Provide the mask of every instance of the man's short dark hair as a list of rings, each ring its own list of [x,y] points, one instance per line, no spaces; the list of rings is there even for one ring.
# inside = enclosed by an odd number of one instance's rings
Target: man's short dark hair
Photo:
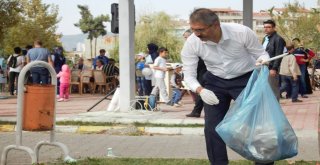
[[[99,61],[103,66],[104,64],[103,60],[99,59],[98,58],[96,62],[98,62]]]
[[[294,49],[294,45],[295,44],[291,43],[286,45],[286,49],[289,51],[292,49]]]
[[[192,23],[199,22],[208,26],[212,25],[217,22],[219,23],[219,18],[214,11],[211,10],[206,8],[198,8],[200,9],[195,9],[190,15],[189,19],[190,23]]]
[[[276,23],[273,21],[275,20],[267,20],[262,23],[264,24],[271,24],[273,28],[274,27],[276,26]]]
[[[192,34],[192,30],[191,29],[187,29],[183,34],[187,33]]]
[[[22,55],[26,56],[24,55],[26,55],[28,51],[26,49],[22,49]]]
[[[20,54],[22,50],[20,47],[15,47],[14,50],[15,55],[16,54]]]
[[[99,53],[100,52],[101,53],[105,53],[106,52],[105,49],[100,49]]]
[[[33,46],[31,45],[26,45],[25,49],[26,48],[28,50],[33,48]]]
[[[292,41],[296,41],[300,43],[301,42],[299,38],[293,38]]]
[[[160,49],[159,47],[159,51],[158,49],[159,53],[165,52],[163,51],[168,51],[168,49],[163,47],[161,47]]]

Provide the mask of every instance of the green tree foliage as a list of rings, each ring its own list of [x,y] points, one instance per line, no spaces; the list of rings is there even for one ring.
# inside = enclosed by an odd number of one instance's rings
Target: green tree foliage
[[[105,27],[103,23],[104,22],[105,22],[109,21],[109,17],[104,15],[100,15],[100,16],[94,18],[93,25],[93,36],[95,39],[95,46],[94,50],[96,51],[94,53],[96,56],[97,52],[96,54],[97,39],[99,36],[103,36],[107,34],[107,30],[106,32]]]
[[[12,27],[8,29],[4,35],[3,43],[3,47],[6,54],[12,53],[13,48],[17,46],[24,47],[28,44],[33,44],[33,41],[38,39],[42,41],[45,47],[50,48],[60,44],[58,40],[60,36],[55,34],[56,32],[57,26],[56,26],[59,21],[58,16],[58,7],[55,5],[42,4],[41,0],[20,0],[19,3],[23,7],[21,13],[19,17],[19,21]]]
[[[4,51],[4,39],[6,31],[8,31],[8,29],[16,25],[19,21],[19,14],[21,11],[21,2],[20,4],[18,0],[1,0],[0,3],[0,56],[5,56],[6,53]]]
[[[88,8],[88,6],[77,5],[80,10],[81,19],[80,19],[78,23],[74,24],[77,28],[78,26],[84,34],[88,34],[88,38],[90,41],[90,56],[92,59],[92,45],[93,35],[91,31],[91,26],[93,23],[93,17]]]
[[[155,43],[160,47],[166,47],[169,51],[169,62],[180,62],[180,52],[182,47],[183,41],[181,36],[177,36],[176,31],[176,21],[174,21],[174,18],[163,12],[157,12],[159,13],[148,14],[144,15],[139,18],[140,21],[136,24],[135,39],[135,53],[142,52],[147,52],[147,44],[151,43]],[[120,44],[116,43],[114,48],[109,52],[115,60],[119,59],[119,45]]]
[[[1,0],[0,3],[0,44],[1,46],[3,41],[4,35],[6,30],[13,26],[17,24],[20,18],[19,17],[19,13],[22,11],[21,6],[21,2],[20,4],[18,0]]]
[[[277,27],[278,31],[287,41],[291,41],[294,38],[300,38],[303,42],[305,47],[312,48],[316,50],[320,50],[320,9],[316,9],[306,10],[297,0],[293,3],[289,3],[285,4],[285,10],[281,13],[276,13],[275,15],[273,8],[269,10],[272,18],[277,22]]]
[[[111,58],[112,58],[117,62],[119,62],[119,40],[115,38],[113,50],[112,48],[109,52],[111,56]]]
[[[175,29],[176,29],[176,22],[173,17],[163,12],[159,12],[157,13],[149,14],[141,16],[139,23],[136,25],[135,40],[135,46],[136,52],[145,52],[147,49],[147,44],[151,43],[155,43],[160,47],[166,47],[169,51],[169,58],[171,62],[176,62],[180,61],[180,53],[182,46],[182,41],[181,36],[177,36]]]
[[[95,51],[94,53],[96,57],[96,51],[97,39],[99,36],[103,36],[107,34],[107,31],[104,29],[106,28],[104,24],[102,23],[110,21],[109,20],[109,16],[107,15],[101,15],[94,18],[90,11],[89,12],[88,6],[78,5],[78,7],[80,10],[81,18],[78,23],[74,24],[77,28],[78,26],[84,34],[88,34],[88,38],[90,41],[90,57],[93,58],[92,51],[92,40],[95,39]]]

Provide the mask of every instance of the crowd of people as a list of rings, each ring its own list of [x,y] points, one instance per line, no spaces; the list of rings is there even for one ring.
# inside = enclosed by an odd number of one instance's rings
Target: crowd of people
[[[277,99],[292,99],[293,103],[298,102],[302,102],[302,100],[297,98],[299,93],[301,98],[307,98],[307,95],[312,93],[307,67],[315,54],[312,50],[303,48],[302,43],[297,37],[287,43],[276,31],[276,23],[272,20],[266,20],[264,23],[264,27],[266,36],[263,39],[262,43],[260,44],[270,58],[286,53],[291,54],[281,59],[269,62],[268,64],[270,72],[269,82]],[[176,84],[182,84],[183,80],[183,75],[182,69],[179,73],[182,77],[176,75],[176,70],[173,66],[174,71],[172,77],[173,79],[177,78],[179,80],[170,80],[170,86],[172,89],[172,97],[168,99],[168,95],[164,79],[167,69],[166,62],[166,58],[168,50],[161,54],[163,50],[158,49],[157,45],[153,43],[149,44],[147,53],[140,53],[136,55],[136,75],[137,93],[139,96],[150,95],[159,95],[167,105],[181,106],[180,100],[183,95],[182,92],[184,88],[182,85],[178,87]],[[195,103],[195,105],[191,113],[186,115],[188,117],[200,117],[204,104],[199,94],[193,91],[191,86],[191,94]],[[198,61],[196,70],[194,67],[193,71],[196,71],[197,75],[196,80],[203,86],[205,83],[203,76],[207,71],[207,68],[202,57],[200,57],[195,61]],[[198,32],[191,29],[184,32],[183,37],[187,40],[191,34],[195,34]],[[152,72],[151,76],[143,73],[150,73],[146,70]],[[182,64],[177,64],[182,68]],[[233,68],[229,64],[227,67]]]
[[[3,72],[4,78],[8,77],[9,85],[9,91],[10,95],[16,95],[18,90],[18,78],[19,74],[24,66],[29,63],[33,61],[41,61],[46,62],[53,67],[55,71],[59,76],[57,83],[57,96],[63,99],[64,97],[68,98],[68,93],[65,89],[69,82],[67,79],[66,75],[60,72],[66,72],[62,69],[69,66],[65,66],[66,62],[66,58],[64,56],[62,47],[55,47],[52,52],[42,46],[44,44],[39,40],[35,40],[32,47],[32,45],[28,45],[24,48],[16,47],[13,50],[13,54],[9,56],[6,63],[8,70],[7,68],[8,73]],[[25,76],[25,84],[50,84],[50,74],[48,70],[44,67],[40,65],[35,65],[29,70]],[[63,86],[60,86],[60,78],[62,81]]]
[[[292,54],[281,59],[276,60],[269,63],[270,75],[269,81],[277,99],[287,99],[291,98],[293,102],[302,102],[302,99],[298,99],[298,94],[302,98],[307,98],[307,95],[312,93],[309,76],[307,68],[315,53],[310,49],[304,48],[302,43],[299,38],[295,38],[288,43],[276,32],[276,23],[272,20],[268,20],[264,22],[264,27],[266,36],[263,38],[262,45],[265,50],[271,58],[284,53]],[[18,76],[23,66],[32,61],[44,61],[53,66],[58,75],[57,96],[59,101],[64,101],[68,100],[68,94],[59,94],[61,91],[65,93],[69,90],[66,83],[70,81],[70,74],[67,79],[60,74],[64,65],[66,73],[72,70],[102,70],[107,77],[119,76],[119,69],[115,64],[115,60],[106,56],[106,51],[102,48],[92,62],[92,66],[86,65],[83,58],[79,58],[79,60],[69,68],[66,68],[66,60],[62,46],[55,47],[51,53],[48,49],[42,47],[42,41],[35,41],[33,46],[28,45],[24,48],[16,47],[13,50],[13,54],[7,59],[9,87],[9,91],[12,96],[17,92]],[[164,82],[165,75],[168,70],[166,59],[169,52],[166,48],[160,48],[154,43],[148,44],[146,53],[142,52],[136,55],[136,90],[138,96],[159,95],[166,104],[176,106],[181,106],[181,99],[184,94],[185,87],[182,82],[185,81],[183,77],[182,64],[178,63],[174,63],[171,69],[173,69],[173,75],[170,81],[170,86],[173,91],[171,99],[167,91],[165,81]],[[26,81],[36,84],[48,84],[50,79],[50,74],[46,68],[40,66],[36,66],[31,68]],[[193,90],[193,78],[189,83],[195,106],[192,111],[187,117],[200,117],[203,106],[203,101],[198,93]],[[205,83],[203,76],[207,71],[207,67],[204,61],[204,57],[200,57],[195,61],[198,61],[196,71],[196,80],[203,86]],[[201,33],[198,38],[203,37],[203,29],[197,30],[188,29],[182,36],[187,40],[190,35],[194,34]],[[2,79],[5,77],[4,69],[0,68]],[[65,85],[60,89],[61,79]],[[112,81],[108,78],[107,82]],[[3,84],[0,88],[4,88]]]
[[[304,48],[299,38],[295,38],[287,44],[283,38],[276,32],[276,23],[272,20],[268,20],[264,22],[264,26],[266,37],[263,38],[262,45],[271,58],[287,52],[293,55],[285,57],[282,63],[281,59],[269,62],[270,76],[270,84],[277,98],[291,98],[294,103],[303,101],[297,97],[297,92],[303,98],[308,98],[307,94],[312,93],[307,67],[315,54],[312,50]],[[170,80],[170,86],[173,91],[173,96],[169,98],[164,80],[167,69],[166,57],[169,53],[166,48],[160,48],[154,43],[147,44],[147,53],[140,53],[136,55],[136,72],[137,95],[141,96],[150,95],[160,95],[164,102],[170,105],[181,106],[180,101],[183,94],[181,89],[185,87],[178,81],[184,81],[182,70],[177,73],[174,67],[173,78],[179,77],[176,80]],[[43,61],[47,62],[53,66],[57,74],[62,71],[62,67],[66,62],[62,47],[55,47],[51,53],[48,49],[42,47],[41,41],[35,41],[34,46],[28,45],[23,49],[17,47],[13,49],[13,54],[7,60],[8,69],[9,89],[10,94],[13,95],[17,90],[17,78],[23,66],[32,61]],[[92,62],[92,66],[86,66],[82,57],[68,70],[76,69],[79,70],[102,70],[108,76],[115,76],[119,75],[119,69],[115,64],[115,60],[107,57],[105,49],[101,49],[96,57]],[[29,81],[38,84],[48,84],[50,76],[48,70],[39,66],[31,68],[30,72]],[[203,103],[201,97],[193,91],[192,95],[195,102],[195,106],[192,112],[186,116],[190,117],[199,117],[203,108]],[[203,60],[200,56],[197,66],[197,80],[204,85],[203,75],[207,70]],[[187,40],[190,35],[195,34],[195,30],[189,29],[182,36]],[[58,90],[57,94],[61,98],[60,91],[60,81],[57,82]],[[178,63],[179,69],[183,66]],[[292,60],[287,61],[290,56]],[[1,68],[2,76],[4,74]],[[292,57],[296,57],[294,61]],[[62,79],[59,76],[58,80]],[[179,89],[177,84],[180,84]],[[285,91],[285,96],[282,95]]]
[[[111,58],[105,56],[106,51],[103,49],[100,50],[100,54],[95,58],[94,58],[92,63],[92,67],[85,64],[84,59],[80,58],[76,63],[72,64],[68,64],[64,52],[63,48],[60,46],[55,47],[51,52],[46,48],[42,47],[42,42],[38,40],[35,40],[33,46],[28,45],[24,48],[16,47],[13,50],[13,54],[9,56],[6,62],[7,69],[3,68],[0,68],[1,80],[1,91],[4,92],[6,84],[8,81],[8,90],[11,96],[17,95],[18,87],[18,78],[19,74],[24,66],[29,63],[33,61],[42,61],[46,62],[53,67],[57,75],[57,101],[68,101],[69,97],[70,89],[71,74],[72,70],[79,70],[80,73],[86,70],[101,70],[106,76],[106,82],[110,82],[112,80],[108,77],[119,76],[119,68],[115,64],[115,60]],[[51,76],[48,70],[44,67],[40,65],[32,66],[25,76],[25,84],[51,84]]]
[[[295,38],[287,43],[285,41],[276,31],[276,23],[272,20],[268,20],[264,22],[264,27],[266,35],[264,38],[262,43],[264,48],[268,53],[270,57],[274,57],[280,55],[284,53],[290,54],[282,59],[275,60],[269,63],[270,75],[269,81],[272,88],[277,99],[284,98],[291,99],[293,103],[298,102],[302,102],[302,100],[297,98],[299,93],[302,98],[308,98],[307,94],[312,94],[311,85],[308,70],[311,60],[315,57],[315,53],[310,49],[304,48],[302,43],[299,38]],[[283,92],[287,93],[283,96]]]
[[[156,44],[151,43],[147,45],[148,51],[147,53],[140,52],[136,56],[136,60],[135,64],[136,68],[135,77],[136,75],[136,81],[137,95],[142,96],[156,96],[157,99],[160,100],[168,105],[179,107],[181,106],[181,99],[185,92],[185,89],[183,83],[182,63],[173,63],[168,66],[167,59],[169,53],[168,49],[163,47],[159,48]],[[172,73],[170,79],[169,84],[166,84],[165,79],[166,73],[171,70]],[[172,93],[171,98],[167,90],[167,85],[172,89]]]

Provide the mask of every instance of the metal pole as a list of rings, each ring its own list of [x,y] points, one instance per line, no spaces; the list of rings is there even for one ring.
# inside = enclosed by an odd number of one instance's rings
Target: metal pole
[[[286,53],[282,53],[284,54],[278,55],[269,59],[263,62],[270,62],[284,57],[290,54]]]
[[[121,69],[120,70],[120,89],[121,87],[120,94],[121,102],[120,107],[120,111],[124,112],[128,112],[130,109],[130,101],[134,99],[135,77],[134,70],[135,72],[134,59],[134,4],[134,0],[119,0],[119,43],[120,51],[119,60]]]
[[[104,99],[111,100],[106,97],[108,97],[114,93],[117,88],[117,87],[111,91],[105,96],[100,100],[88,109],[87,108],[87,112],[91,111],[94,107],[104,100],[106,100]]]
[[[252,29],[253,29],[253,0],[243,0],[243,25],[247,26]]]

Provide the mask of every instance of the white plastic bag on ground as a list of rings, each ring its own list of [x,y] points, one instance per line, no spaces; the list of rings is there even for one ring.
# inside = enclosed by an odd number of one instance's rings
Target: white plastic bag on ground
[[[120,104],[119,106],[120,100],[120,95],[119,97],[120,89],[118,86],[111,100],[107,109],[108,112],[117,111],[121,110],[120,109]]]

